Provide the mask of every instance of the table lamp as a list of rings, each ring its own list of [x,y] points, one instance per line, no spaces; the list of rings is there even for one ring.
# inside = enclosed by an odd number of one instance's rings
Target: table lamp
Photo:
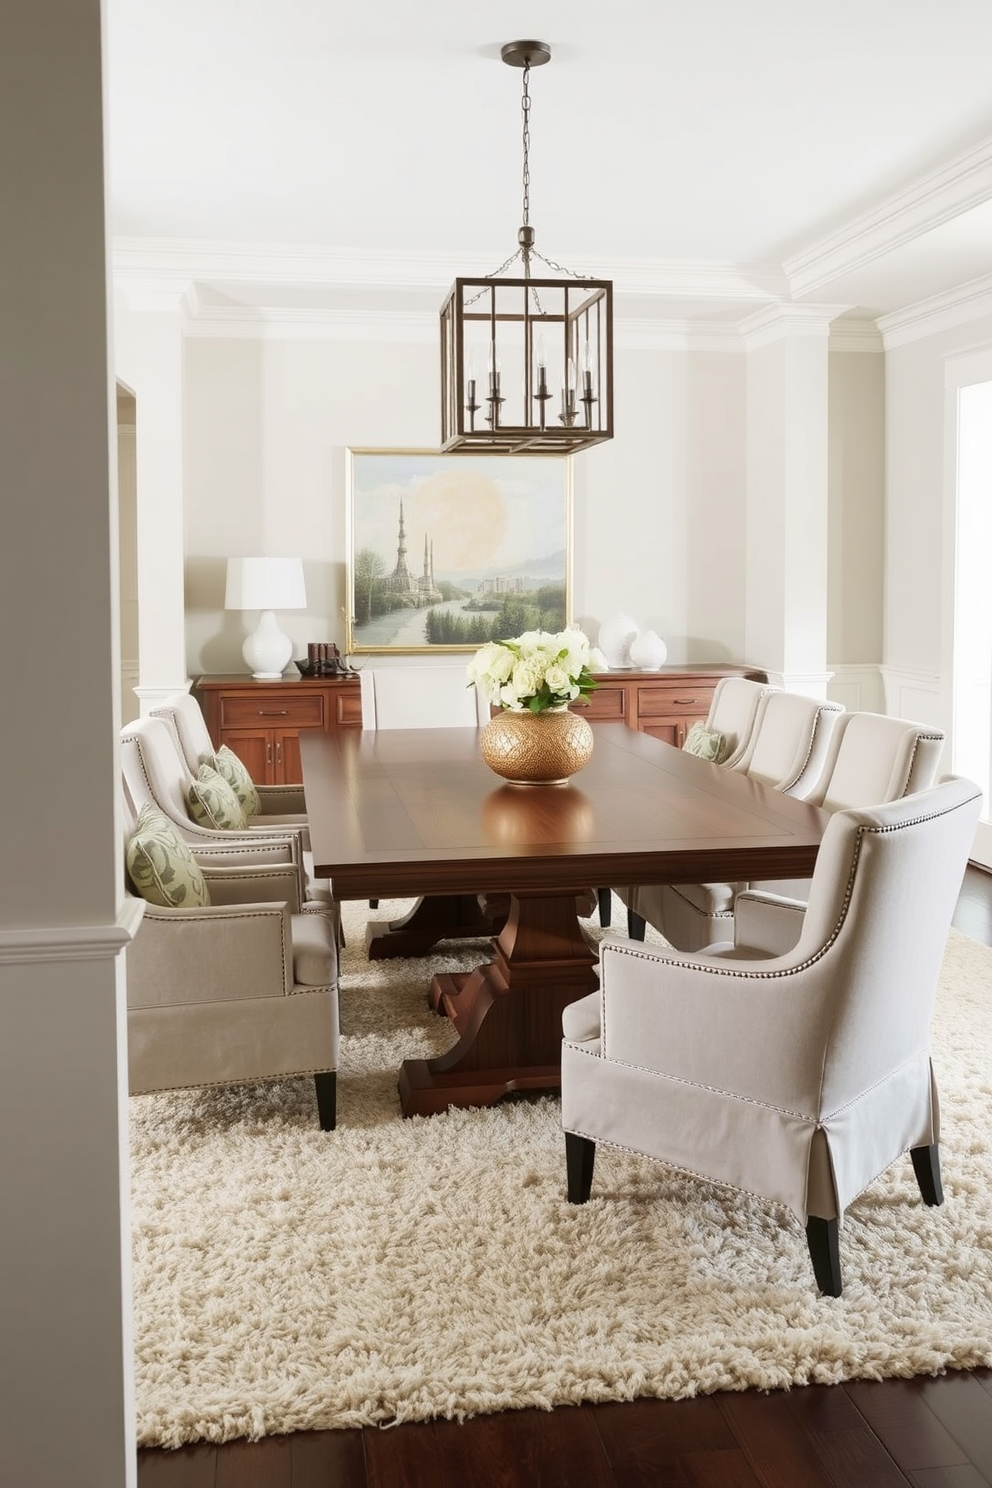
[[[275,610],[307,608],[302,560],[298,558],[264,557],[228,558],[225,609],[256,610],[261,612],[257,627],[246,639],[243,646],[243,655],[255,678],[279,678],[292,658],[294,642],[276,625]]]

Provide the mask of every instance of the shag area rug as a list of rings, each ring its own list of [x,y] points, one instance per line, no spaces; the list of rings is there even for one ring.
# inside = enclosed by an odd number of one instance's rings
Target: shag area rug
[[[558,1102],[549,1097],[508,1099],[493,1108],[403,1120],[395,1082],[401,1059],[440,1053],[453,1040],[450,1026],[425,1006],[430,971],[470,967],[487,958],[481,941],[434,959],[367,963],[363,948],[364,906],[349,906],[341,987],[342,1037],[338,1130],[321,1133],[311,1079],[135,1098],[130,1102],[139,1441],[159,1445],[492,1412],[506,1409],[903,1375],[992,1364],[992,951],[951,931],[934,1027],[934,1055],[942,1101],[943,1208],[922,1206],[908,1157],[895,1164],[849,1210],[841,1235],[844,1295],[826,1300],[816,1292],[802,1228],[791,1215],[648,1162],[600,1148],[591,1202],[568,1206]],[[404,907],[384,900],[376,915],[395,916]]]

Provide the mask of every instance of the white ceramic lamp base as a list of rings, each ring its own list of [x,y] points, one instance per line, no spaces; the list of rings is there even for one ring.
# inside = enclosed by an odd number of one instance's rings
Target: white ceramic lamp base
[[[272,679],[281,677],[292,658],[293,644],[291,639],[278,627],[273,610],[263,610],[256,630],[248,636],[243,645],[243,656],[254,677],[260,679]]]

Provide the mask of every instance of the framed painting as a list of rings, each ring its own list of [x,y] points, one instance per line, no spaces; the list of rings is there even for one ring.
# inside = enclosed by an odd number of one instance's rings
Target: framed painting
[[[348,599],[347,654],[367,654],[473,651],[490,639],[508,638],[528,630],[562,630],[571,614],[572,490],[568,457],[446,454],[423,450],[347,450],[347,573]]]

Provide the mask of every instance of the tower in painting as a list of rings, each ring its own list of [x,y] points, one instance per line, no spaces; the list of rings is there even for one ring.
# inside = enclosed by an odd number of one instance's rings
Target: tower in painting
[[[422,576],[414,577],[408,566],[403,504],[401,500],[399,510],[396,566],[386,581],[386,587],[389,591],[402,597],[406,603],[420,607],[431,605],[442,601],[443,596],[436,586],[433,569],[433,544],[429,543],[426,533],[424,540],[424,555]]]
[[[401,499],[399,509],[397,559],[395,567],[385,584],[389,591],[406,596],[415,596],[417,587],[408,567],[403,506]]]

